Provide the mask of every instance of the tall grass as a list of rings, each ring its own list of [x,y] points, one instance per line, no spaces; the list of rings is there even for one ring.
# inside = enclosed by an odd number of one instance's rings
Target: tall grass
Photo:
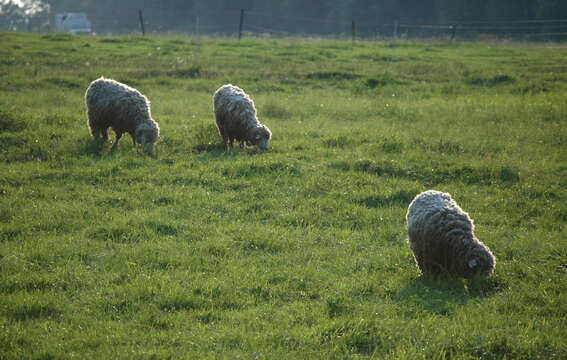
[[[398,359],[565,358],[567,247],[564,228],[567,220],[567,179],[566,122],[567,66],[564,48],[515,44],[401,42],[396,48],[396,62],[390,63],[391,48],[389,43],[324,41],[206,40],[200,45],[199,66],[194,68],[192,40],[184,38],[120,37],[85,37],[0,33],[0,285],[0,352],[2,358],[386,358]],[[417,271],[405,235],[405,211],[415,194],[430,188],[450,192],[475,221],[477,235],[498,257],[494,276],[472,283],[449,277],[425,280]],[[102,75],[134,85],[152,101],[152,114],[160,125],[162,137],[151,156],[123,140],[114,153],[109,142],[98,146],[88,134],[83,96],[89,82]],[[229,82],[243,87],[255,100],[260,119],[273,130],[272,148],[265,153],[251,147],[226,155],[212,116],[212,93],[221,85]]]

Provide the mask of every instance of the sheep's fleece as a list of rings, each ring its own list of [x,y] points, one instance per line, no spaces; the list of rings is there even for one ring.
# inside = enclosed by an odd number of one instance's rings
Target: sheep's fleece
[[[85,95],[85,100],[87,108],[88,126],[93,138],[98,139],[101,135],[105,140],[108,139],[107,129],[111,126],[116,134],[116,140],[113,146],[115,149],[123,133],[129,133],[132,137],[134,145],[138,143],[151,150],[155,141],[159,138],[159,126],[151,117],[149,100],[137,90],[119,82],[101,77],[93,81],[88,88]]]
[[[255,145],[264,150],[268,149],[271,136],[271,132],[269,128],[259,122],[257,118],[256,111],[253,100],[240,88],[231,84],[227,84],[219,88],[215,93],[213,97],[213,102],[216,124],[220,135],[227,146],[227,150],[231,153],[233,141],[237,140],[242,148],[244,144],[249,145]]]
[[[464,278],[473,278],[480,274],[489,275],[494,271],[495,259],[489,248],[487,247],[474,236],[474,225],[468,214],[462,210],[452,198],[450,194],[432,190],[428,190],[416,196],[410,204],[406,215],[409,244],[417,264],[422,273],[435,276],[442,272],[448,272]]]

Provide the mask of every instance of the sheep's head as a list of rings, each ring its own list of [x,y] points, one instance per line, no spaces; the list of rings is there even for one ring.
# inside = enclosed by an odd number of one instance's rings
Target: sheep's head
[[[487,247],[482,244],[478,244],[478,247],[472,251],[466,260],[465,266],[464,277],[470,279],[474,278],[479,275],[491,275],[494,269],[495,259],[493,255]]]
[[[142,145],[147,152],[152,152],[153,148],[153,144],[156,142],[159,137],[159,128],[155,122],[152,124],[142,124],[136,129],[135,134],[136,142]]]
[[[272,134],[268,127],[262,125],[253,129],[249,132],[247,140],[246,140],[248,144],[255,145],[264,150],[267,150],[269,147],[269,142]]]

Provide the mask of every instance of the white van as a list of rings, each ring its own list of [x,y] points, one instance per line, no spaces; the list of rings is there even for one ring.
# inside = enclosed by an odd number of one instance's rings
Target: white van
[[[56,31],[61,32],[67,32],[73,34],[88,35],[92,35],[92,29],[91,24],[87,17],[85,13],[60,13],[55,15],[55,27]]]

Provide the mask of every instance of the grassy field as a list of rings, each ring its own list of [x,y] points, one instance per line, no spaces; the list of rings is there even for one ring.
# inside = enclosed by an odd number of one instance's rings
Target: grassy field
[[[548,359],[567,359],[567,48],[542,45],[475,43],[399,42],[393,64],[391,43],[367,42],[206,39],[199,44],[199,66],[194,67],[194,45],[189,38],[115,37],[83,37],[0,33],[0,359],[126,358],[147,359],[241,358]],[[498,257],[494,276],[472,283],[453,278],[425,279],[416,270],[405,232],[405,214],[412,197],[428,188],[449,192],[476,222],[476,234]],[[102,75],[135,86],[151,100],[153,117],[160,123],[162,137],[151,156],[133,146],[127,135],[114,153],[109,142],[100,147],[91,140],[86,124],[84,93],[90,81]],[[254,98],[260,119],[273,131],[272,148],[264,153],[252,147],[226,156],[212,114],[212,93],[225,82],[240,85]]]

